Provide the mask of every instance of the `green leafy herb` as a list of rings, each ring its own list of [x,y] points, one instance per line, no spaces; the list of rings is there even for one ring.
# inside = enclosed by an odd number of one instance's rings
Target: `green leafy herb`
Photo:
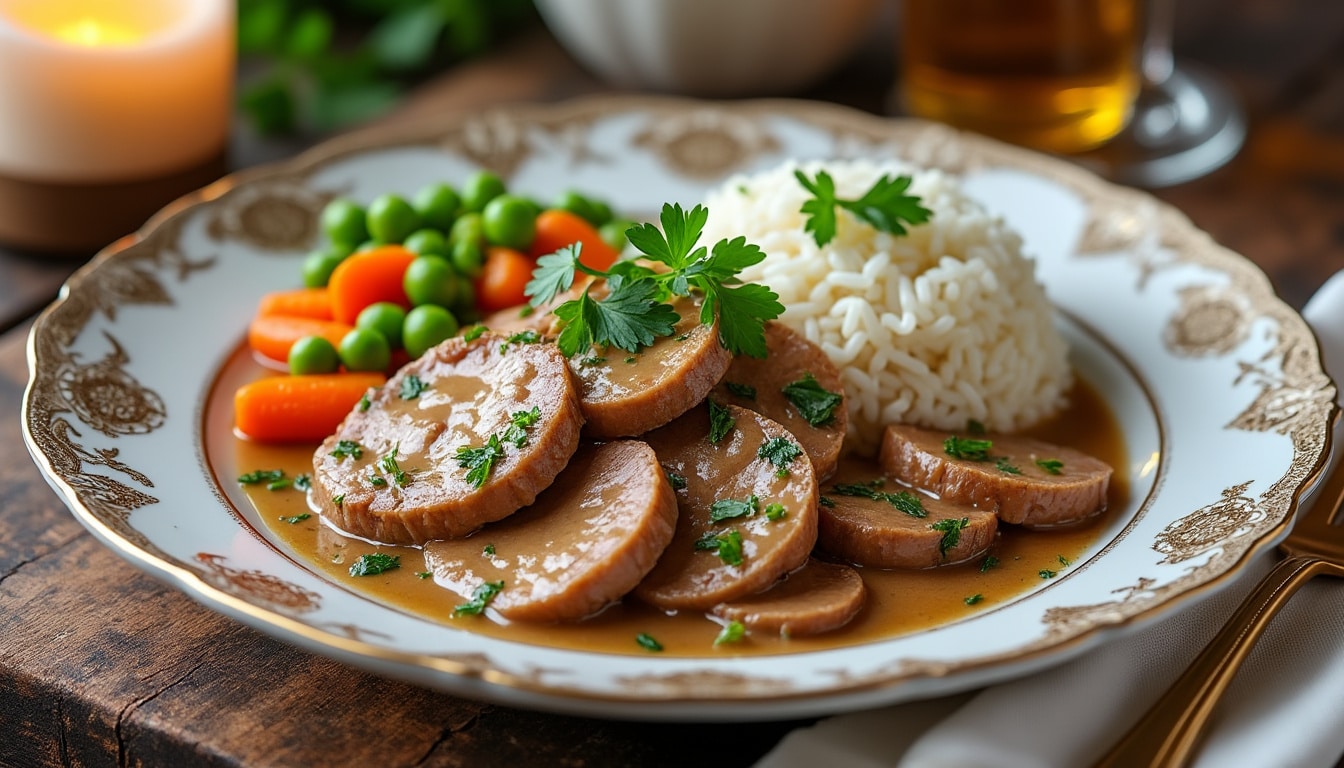
[[[800,170],[795,170],[795,176],[799,182],[812,196],[799,209],[807,218],[804,224],[804,230],[812,233],[818,246],[824,246],[836,236],[837,225],[836,208],[842,208],[875,229],[900,236],[907,232],[906,224],[914,225],[927,222],[933,212],[921,206],[919,197],[905,194],[912,181],[912,177],[904,175],[894,178],[884,175],[876,181],[870,189],[857,199],[845,199],[837,196],[833,179],[826,171],[818,171],[815,179],[810,179]]]
[[[717,500],[712,503],[710,511],[710,522],[719,522],[724,520],[753,515],[760,510],[759,499],[755,494],[749,496],[746,500],[724,499]]]
[[[1007,457],[997,457],[995,460],[996,469],[1007,474],[1018,475],[1022,474],[1018,468],[1009,463]]]
[[[415,374],[408,374],[401,380],[399,395],[402,400],[413,400],[417,398],[430,387]]]
[[[1056,459],[1037,459],[1034,463],[1048,474],[1057,475],[1061,474],[1063,462]]]
[[[301,514],[290,516],[280,516],[278,519],[283,522],[293,525],[308,519],[312,516],[308,513],[301,513]]]
[[[965,597],[963,602],[968,606],[974,606],[983,600],[983,595],[978,593]]]
[[[338,459],[348,458],[355,459],[361,458],[363,454],[363,447],[357,442],[349,440],[340,440],[329,454]]]
[[[711,444],[717,444],[732,431],[735,424],[735,419],[725,407],[710,399],[708,405],[710,426],[708,437]]]
[[[735,382],[725,382],[725,386],[732,394],[746,399],[755,400],[757,395],[757,391],[755,387],[746,384]]]
[[[294,478],[293,485],[294,488],[301,491],[306,491],[311,489],[311,475],[307,473],[302,473]]]
[[[282,477],[281,478],[273,480],[266,484],[265,488],[269,491],[276,491],[288,488],[292,485],[292,480]]]
[[[370,392],[373,390],[369,390],[364,393],[358,403],[357,408],[359,412],[367,412],[371,406]]]
[[[783,437],[776,437],[768,440],[762,444],[758,450],[757,456],[782,469],[786,467],[804,453],[797,443]]]
[[[684,476],[669,470],[665,472],[668,482],[674,490],[684,490],[687,486],[687,481]]]
[[[713,642],[715,646],[740,642],[744,637],[746,633],[745,626],[740,622],[733,620],[725,624]]]
[[[541,336],[536,330],[528,329],[513,334],[509,336],[501,343],[499,348],[501,353],[505,353],[510,345],[519,344],[534,344],[543,341]]]
[[[482,555],[492,557],[496,555],[496,547],[492,544],[486,544],[482,550]]]
[[[1053,578],[1057,576],[1057,571],[1048,569],[1042,569],[1038,571],[1039,577],[1043,579],[1049,579]]]
[[[1071,560],[1067,558],[1061,554],[1057,556],[1057,560],[1062,566],[1067,567],[1071,564]]]
[[[466,480],[476,488],[480,488],[489,477],[495,461],[504,455],[498,435],[491,435],[484,446],[477,448],[471,448],[464,446],[458,448],[456,453],[455,458],[461,468],[467,469]]]
[[[787,516],[787,509],[781,503],[771,503],[766,506],[764,511],[768,520],[773,521],[777,521],[782,519]]]
[[[490,603],[504,588],[504,580],[490,582],[484,582],[476,587],[469,602],[455,606],[453,613],[454,617],[462,615],[480,615]]]
[[[823,389],[811,373],[807,371],[802,379],[791,383],[782,388],[782,393],[798,410],[801,416],[813,427],[823,426],[833,421],[835,409],[843,402],[843,395]]]
[[[283,479],[284,475],[283,470],[275,469],[277,470],[256,470],[241,475],[237,478],[237,482],[244,485],[262,484],[263,483],[269,484]]]
[[[944,452],[953,458],[972,461],[987,461],[990,457],[989,452],[992,448],[992,441],[988,440],[955,437],[950,435],[944,442]]]
[[[530,411],[518,411],[511,414],[509,424],[505,429],[502,435],[502,440],[512,444],[517,448],[523,448],[527,442],[527,431],[540,420],[541,414],[538,406],[534,406]]]
[[[421,580],[426,580],[432,578],[432,572],[428,571],[424,571],[420,572],[416,572],[415,576]]]
[[[399,449],[399,444],[394,444],[388,453],[381,457],[379,461],[379,465],[384,472],[392,476],[393,480],[398,487],[405,487],[410,481],[409,475],[405,471],[400,468],[398,461],[396,457]]]
[[[999,559],[992,555],[988,555],[983,560],[979,569],[981,573],[984,573],[999,565]]]
[[[736,530],[730,530],[724,533],[719,534],[708,532],[695,542],[695,549],[701,551],[711,551],[716,553],[724,564],[735,566],[743,563],[742,540],[741,533]]]
[[[835,502],[827,496],[821,495],[818,500],[819,505],[831,508],[835,508]]]
[[[377,575],[400,567],[400,557],[379,552],[361,555],[349,569],[349,575],[354,577]]]
[[[646,650],[653,652],[660,652],[664,650],[663,646],[654,638],[650,635],[646,633],[639,633],[635,639],[636,643]]]
[[[930,524],[930,528],[941,532],[942,536],[939,543],[940,556],[946,558],[947,553],[959,543],[962,530],[969,524],[968,518],[964,517],[959,519],[953,518],[947,518]]]
[[[866,484],[841,484],[833,487],[832,492],[845,496],[865,498],[885,502],[899,511],[916,518],[925,518],[928,514],[918,496],[908,491],[887,492],[876,490],[881,484],[881,480]]]
[[[337,494],[332,497],[331,501],[333,505],[338,507],[342,506],[346,494],[341,494]]]
[[[580,359],[580,365],[584,367],[592,367],[600,365],[606,362],[607,358],[599,356],[588,356]]]
[[[473,342],[482,336],[488,329],[487,327],[481,324],[476,324],[466,330],[463,334],[464,341],[469,342]]]
[[[367,478],[372,486],[377,487],[385,487],[388,485],[387,481],[384,477],[377,475],[371,475]]]
[[[632,356],[626,356],[622,361],[627,364],[632,364],[636,362],[636,357]]]

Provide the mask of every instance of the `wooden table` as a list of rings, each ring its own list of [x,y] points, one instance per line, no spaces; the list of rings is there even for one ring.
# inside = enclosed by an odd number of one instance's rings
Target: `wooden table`
[[[630,723],[538,714],[464,700],[373,676],[275,641],[205,609],[125,563],[85,532],[46,485],[23,448],[19,415],[26,372],[25,343],[32,315],[49,301],[80,261],[0,249],[0,424],[0,726],[0,766],[149,765],[299,766],[304,765],[744,765],[770,748],[795,722],[675,725]],[[1155,193],[1180,208],[1216,239],[1264,267],[1284,299],[1299,309],[1319,284],[1344,265],[1344,4],[1299,0],[1191,0],[1181,5],[1176,46],[1180,59],[1200,62],[1232,81],[1250,109],[1251,129],[1247,146],[1229,166],[1203,179]],[[560,99],[604,90],[539,30],[497,55],[457,69],[424,86],[391,120],[507,102]],[[831,100],[882,113],[894,68],[885,31],[837,75],[804,96]],[[293,147],[242,140],[235,149],[235,166],[290,152]]]

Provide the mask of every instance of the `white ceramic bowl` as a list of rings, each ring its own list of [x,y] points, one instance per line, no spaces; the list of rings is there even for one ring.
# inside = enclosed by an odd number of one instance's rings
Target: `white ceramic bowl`
[[[550,30],[573,56],[594,73],[617,85],[699,96],[734,96],[779,95],[806,87],[833,71],[868,33],[884,4],[879,0],[536,0],[536,5]]]

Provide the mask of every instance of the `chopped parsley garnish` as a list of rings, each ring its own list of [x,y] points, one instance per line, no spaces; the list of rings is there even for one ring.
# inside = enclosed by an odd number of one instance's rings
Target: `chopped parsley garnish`
[[[724,533],[719,534],[708,532],[695,542],[694,548],[698,551],[711,551],[716,553],[724,564],[735,566],[743,563],[742,540],[741,533],[736,530],[730,530]]]
[[[1053,475],[1059,475],[1063,466],[1063,462],[1056,459],[1038,459],[1034,461],[1036,465],[1046,472]]]
[[[1066,567],[1071,565],[1071,560],[1067,558],[1061,554],[1057,556],[1057,560],[1062,566]]]
[[[354,577],[378,575],[400,567],[400,557],[379,552],[361,555],[349,569],[349,575]]]
[[[777,294],[762,285],[740,282],[737,276],[743,269],[763,261],[765,253],[742,237],[720,240],[711,247],[698,246],[709,211],[699,204],[687,212],[678,204],[664,204],[660,216],[661,228],[649,222],[628,229],[628,242],[647,259],[665,267],[659,271],[631,260],[618,261],[606,271],[592,269],[580,261],[582,246],[577,243],[541,257],[525,290],[532,306],[540,307],[573,285],[575,271],[605,280],[608,293],[602,299],[592,299],[589,285],[578,298],[566,301],[552,311],[564,323],[556,343],[567,357],[596,344],[634,352],[664,336],[671,336],[680,317],[668,302],[675,296],[702,295],[700,322],[708,326],[717,318],[720,344],[730,352],[765,358],[764,323],[783,313]]]
[[[781,391],[790,402],[798,409],[799,413],[811,426],[816,427],[827,425],[833,420],[835,410],[843,401],[843,395],[824,389],[810,372],[805,372],[803,378],[784,386]]]
[[[386,479],[378,475],[371,475],[367,478],[372,486],[377,487],[386,487],[388,484]]]
[[[498,435],[491,435],[484,446],[476,448],[471,448],[464,446],[458,448],[455,457],[460,467],[467,469],[466,480],[476,488],[480,488],[489,477],[495,461],[505,455]]]
[[[755,400],[757,395],[757,391],[755,387],[749,385],[736,382],[725,382],[725,386],[732,394],[746,399]]]
[[[533,426],[540,420],[541,414],[538,406],[534,406],[530,411],[518,411],[511,414],[509,424],[505,429],[502,435],[502,440],[512,444],[517,448],[523,448],[527,442],[527,430]]]
[[[1018,475],[1022,475],[1021,470],[1009,463],[1007,457],[997,457],[995,460],[996,469],[1007,474]]]
[[[959,544],[961,532],[969,523],[968,518],[964,517],[959,519],[953,518],[947,518],[930,524],[930,528],[941,532],[942,536],[939,542],[940,557],[946,558],[947,553]]]
[[[478,324],[467,329],[462,336],[464,341],[471,342],[479,338],[488,330],[486,326]]]
[[[1039,577],[1043,579],[1049,579],[1053,578],[1057,576],[1057,571],[1048,569],[1042,569],[1038,571]]]
[[[580,359],[580,365],[584,367],[592,367],[600,365],[606,362],[607,358],[600,356],[588,356]]]
[[[724,520],[753,515],[760,510],[759,499],[754,493],[745,500],[727,499],[716,500],[712,503],[710,511],[710,522],[719,522]]]
[[[528,329],[513,334],[509,336],[501,343],[499,348],[501,353],[505,353],[510,345],[517,344],[534,344],[543,341],[541,336],[536,330]]]
[[[337,494],[332,496],[331,503],[335,506],[340,507],[343,503],[346,494],[341,494]]]
[[[626,356],[622,361],[627,364],[632,364],[636,362],[636,358],[633,356]]]
[[[371,406],[370,392],[373,390],[369,390],[364,393],[358,403],[357,408],[359,412],[366,412]]]
[[[669,470],[665,472],[665,474],[669,483],[674,490],[684,490],[687,486],[687,481],[684,476]]]
[[[761,445],[757,453],[758,458],[764,459],[782,470],[804,453],[797,443],[783,437],[776,437],[768,440]]]
[[[827,496],[821,495],[818,500],[818,504],[825,507],[832,508],[835,506],[835,502]]]
[[[416,399],[425,391],[429,389],[429,385],[414,374],[408,374],[402,379],[399,394],[400,398],[404,400],[412,400]]]
[[[384,472],[392,476],[393,480],[398,487],[405,487],[410,481],[409,475],[405,471],[401,469],[396,458],[399,448],[399,444],[394,444],[388,453],[381,457],[379,461],[379,465]]]
[[[713,642],[715,646],[740,642],[745,635],[746,631],[745,626],[740,622],[733,620],[725,624]]]
[[[270,491],[275,491],[284,489],[290,487],[292,483],[290,479],[282,477],[266,484],[266,489]]]
[[[983,600],[983,595],[979,593],[964,597],[964,603],[968,606],[974,606]]]
[[[866,484],[841,484],[833,487],[832,492],[845,496],[865,498],[873,500],[885,502],[899,511],[916,518],[925,518],[928,514],[918,496],[908,491],[887,492],[876,489],[881,486],[881,480]]]
[[[992,555],[988,555],[983,560],[979,569],[981,573],[984,573],[999,565],[999,559]]]
[[[284,476],[283,470],[275,469],[277,470],[257,470],[240,475],[237,480],[240,484],[247,485],[266,483],[267,484],[282,480]]]
[[[363,448],[358,442],[349,440],[339,440],[336,445],[329,455],[339,459],[347,458],[358,459],[362,457],[363,453]]]
[[[735,419],[725,407],[710,399],[708,403],[710,427],[708,437],[711,444],[717,444],[732,431],[735,424]]]
[[[290,516],[280,516],[278,519],[283,522],[293,525],[308,519],[312,516],[308,513],[301,513],[301,514]]]
[[[311,475],[307,473],[302,473],[294,478],[293,487],[298,490],[306,491],[311,489]]]
[[[492,582],[484,582],[475,588],[470,601],[456,606],[453,610],[453,616],[466,615],[480,615],[489,604],[504,587],[504,580]]]
[[[635,639],[636,643],[646,650],[653,652],[661,652],[664,648],[657,640],[647,633],[639,633]]]
[[[781,503],[771,503],[766,506],[764,511],[768,520],[773,521],[777,521],[787,516],[787,509]]]
[[[906,224],[915,225],[928,221],[933,212],[920,205],[920,197],[905,194],[912,181],[912,177],[903,175],[892,178],[884,174],[858,199],[845,199],[837,196],[833,179],[826,171],[818,171],[814,180],[810,179],[800,170],[795,170],[795,176],[799,182],[812,196],[799,209],[807,218],[804,224],[804,230],[812,233],[818,246],[824,246],[836,236],[837,224],[836,207],[843,208],[856,218],[877,230],[897,235],[907,234]]]
[[[426,580],[432,577],[432,572],[428,571],[422,571],[415,574],[418,579],[422,580]]]
[[[974,461],[985,461],[990,458],[989,452],[992,448],[992,441],[988,440],[955,437],[950,435],[944,442],[944,452],[953,458]]]
[[[482,555],[492,557],[496,555],[496,547],[492,544],[486,544],[482,550]]]

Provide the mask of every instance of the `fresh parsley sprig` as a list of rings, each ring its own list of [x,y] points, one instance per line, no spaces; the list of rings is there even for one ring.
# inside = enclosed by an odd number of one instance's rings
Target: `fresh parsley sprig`
[[[856,218],[881,231],[897,235],[907,234],[906,225],[914,225],[927,222],[933,213],[920,204],[920,197],[905,194],[913,180],[909,175],[903,175],[892,178],[884,174],[860,198],[848,199],[837,196],[833,178],[823,169],[811,180],[802,170],[795,170],[794,174],[798,181],[812,196],[802,204],[800,212],[807,215],[803,230],[812,233],[818,246],[824,246],[837,236],[837,207],[846,210]]]
[[[603,272],[580,262],[581,244],[575,244],[541,257],[525,290],[532,307],[541,308],[572,287],[576,271],[606,281],[607,295],[595,300],[587,286],[578,298],[568,300],[551,310],[564,323],[556,344],[569,357],[595,344],[614,346],[633,353],[662,336],[671,336],[680,317],[668,302],[677,296],[702,295],[701,324],[712,324],[717,315],[720,343],[731,352],[765,358],[764,323],[784,313],[777,294],[762,284],[742,283],[737,274],[764,259],[765,253],[742,237],[720,240],[711,247],[698,245],[709,212],[700,204],[687,211],[678,204],[664,204],[660,217],[661,229],[650,222],[627,229],[627,240],[648,260],[666,268],[659,271],[632,260],[620,261]]]

